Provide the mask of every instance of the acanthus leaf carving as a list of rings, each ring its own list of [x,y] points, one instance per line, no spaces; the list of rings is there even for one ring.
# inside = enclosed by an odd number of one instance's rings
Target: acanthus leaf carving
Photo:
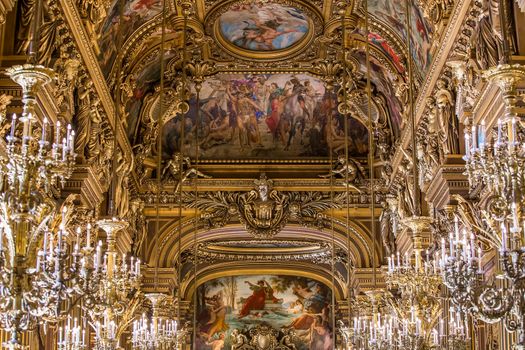
[[[191,208],[198,208],[201,212],[199,218],[206,228],[215,228],[224,226],[236,218],[243,224],[248,232],[257,238],[271,238],[280,232],[288,222],[292,221],[307,227],[314,227],[322,229],[330,223],[325,213],[327,210],[341,208],[346,200],[346,192],[340,192],[332,195],[321,192],[283,192],[272,189],[273,182],[263,174],[260,178],[254,181],[255,188],[247,192],[231,192],[219,191],[200,194],[197,198],[191,194],[183,192],[182,203]]]

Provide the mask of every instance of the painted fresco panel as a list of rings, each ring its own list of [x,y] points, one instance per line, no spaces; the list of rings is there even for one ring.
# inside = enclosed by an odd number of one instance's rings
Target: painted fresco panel
[[[245,335],[250,339],[249,331],[258,325],[265,324],[279,331],[278,339],[286,332],[293,330],[295,334],[294,340],[297,350],[327,350],[332,349],[333,328],[331,322],[331,292],[328,287],[317,281],[303,277],[275,275],[241,276],[225,277],[206,282],[197,289],[197,320],[198,334],[195,348],[205,350],[231,350],[233,332],[239,332]]]
[[[370,42],[380,49],[383,54],[392,62],[399,73],[404,73],[405,69],[401,61],[401,57],[397,54],[385,38],[380,35],[376,33],[370,32],[368,36]]]
[[[135,142],[134,138],[140,127],[140,118],[145,99],[148,96],[155,93],[155,87],[159,85],[160,79],[160,67],[159,58],[156,57],[144,66],[144,67],[137,76],[134,87],[133,93],[126,106],[126,112],[127,118],[126,120],[128,137],[131,142]],[[170,50],[166,51],[164,60],[166,61],[174,57],[174,53]]]
[[[411,34],[412,55],[419,69],[424,73],[427,71],[432,61],[430,36],[431,30],[428,23],[424,17],[420,9],[412,1],[411,12]],[[407,32],[406,27],[406,0],[370,0],[368,4],[369,12],[377,18],[388,25],[406,41]]]
[[[386,100],[389,113],[395,135],[399,136],[402,116],[402,106],[400,101],[396,96],[394,87],[396,82],[396,77],[374,58],[371,56],[370,63],[370,70],[371,81],[375,86],[378,92],[382,94]],[[366,58],[365,53],[359,51],[356,55],[360,63],[360,68],[362,73],[366,74]]]
[[[196,148],[195,129],[198,125],[198,149],[200,159],[273,159],[328,158],[330,146],[335,154],[344,152],[345,139],[344,134],[344,119],[337,111],[337,99],[335,94],[326,91],[321,81],[308,75],[298,74],[254,75],[236,74],[234,75],[219,75],[209,78],[203,85],[200,95],[199,106],[201,123],[197,123],[197,101],[194,93],[190,100],[190,111],[185,117],[185,134],[183,154],[194,155]],[[366,127],[356,119],[349,117],[349,154],[354,157],[363,157],[367,155],[368,147],[368,133]],[[173,118],[165,123],[163,134],[163,157],[168,158],[180,149],[180,118]]]
[[[120,24],[120,0],[114,0],[110,8],[109,13],[101,29],[100,37],[98,41],[98,45],[100,50],[99,61],[104,75],[108,75],[116,58],[118,48],[116,44],[118,36],[120,36],[123,44],[130,35],[143,24],[161,12],[162,8],[161,0],[125,0],[122,16],[122,21]]]
[[[309,29],[308,19],[302,11],[296,8],[275,3],[253,2],[232,5],[228,11],[221,15],[219,22],[221,35],[228,41],[234,45],[241,48],[256,51],[273,51],[287,48],[293,45],[302,39]]]

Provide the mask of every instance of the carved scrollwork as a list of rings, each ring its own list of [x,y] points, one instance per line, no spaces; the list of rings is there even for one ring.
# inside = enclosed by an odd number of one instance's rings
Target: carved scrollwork
[[[341,75],[344,71],[344,65],[337,61],[320,60],[315,63],[313,68],[313,72],[321,77],[325,84],[325,88],[328,90],[333,90]]]
[[[273,261],[277,262],[282,261],[309,261],[318,264],[330,264],[334,259],[338,262],[345,261],[348,257],[343,250],[336,249],[336,257],[332,256],[331,244],[325,242],[296,240],[270,240],[263,241],[265,245],[283,246],[289,249],[297,248],[297,252],[285,252],[276,248],[272,253],[267,251],[247,254],[244,252],[239,252],[234,248],[240,246],[246,247],[251,245],[254,241],[244,240],[222,241],[209,241],[198,244],[198,260],[202,262],[211,263],[218,261]],[[184,256],[183,263],[187,261],[193,261],[193,251],[185,251],[182,255]],[[301,251],[306,248],[309,251]]]
[[[255,188],[248,192],[227,192],[219,191],[200,194],[198,198],[191,194],[183,192],[182,202],[189,207],[201,210],[200,219],[206,228],[215,228],[224,226],[236,217],[245,227],[247,231],[257,238],[271,238],[280,232],[287,223],[291,220],[307,227],[315,227],[321,229],[328,225],[328,220],[324,212],[332,208],[340,208],[345,203],[346,193],[338,193],[333,196],[320,192],[281,192],[272,188],[272,182],[263,173],[259,179],[254,181]]]
[[[215,63],[211,61],[196,61],[194,62],[189,62],[186,67],[188,71],[193,78],[193,82],[195,85],[197,91],[199,91],[205,78],[210,75],[214,74],[216,71]]]

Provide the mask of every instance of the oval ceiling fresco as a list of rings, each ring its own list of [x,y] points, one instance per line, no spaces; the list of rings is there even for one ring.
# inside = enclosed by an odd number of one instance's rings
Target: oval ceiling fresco
[[[296,44],[302,40],[308,32],[310,27],[309,21],[307,16],[301,9],[277,3],[250,2],[233,4],[230,8],[219,17],[219,23],[220,33],[225,40],[236,47],[247,50],[256,51],[273,51],[286,49]]]

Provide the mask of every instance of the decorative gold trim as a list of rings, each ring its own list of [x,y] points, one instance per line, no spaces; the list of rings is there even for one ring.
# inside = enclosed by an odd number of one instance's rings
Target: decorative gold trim
[[[299,241],[295,241],[293,242],[300,245],[296,247],[248,247],[250,246],[244,247],[228,246],[229,241],[224,242],[215,242],[210,244],[202,248],[210,251],[221,252],[263,253],[278,254],[285,253],[296,252],[315,252],[319,250],[324,249],[319,242]],[[273,242],[286,244],[290,242],[288,241],[275,240],[277,241],[265,241],[265,243],[271,243]],[[247,241],[243,241],[247,244],[250,243]]]
[[[115,109],[113,99],[101,70],[98,60],[94,53],[90,38],[88,38],[76,6],[72,0],[60,0],[60,4],[64,14],[64,19],[66,20],[71,31],[71,35],[75,42],[84,62],[88,72],[93,82],[93,85],[98,94],[103,108],[106,113],[108,121],[113,130],[120,128],[118,135],[120,136],[117,141],[120,146],[127,155],[132,154],[131,147],[126,137],[123,137],[126,133],[121,123],[115,124]]]
[[[238,276],[269,275],[282,275],[306,277],[320,282],[329,287],[334,294],[336,300],[340,300],[345,297],[344,289],[346,285],[346,281],[342,281],[335,277],[335,283],[334,285],[331,277],[329,277],[330,271],[315,265],[300,263],[289,263],[285,268],[281,265],[269,263],[251,263],[241,262],[241,266],[237,263],[226,263],[218,264],[208,267],[201,271],[199,276],[197,276],[197,287],[207,282],[221,277]],[[183,300],[188,300],[189,296],[193,295],[195,286],[194,284],[195,276],[191,274],[188,279],[184,280],[181,286],[181,292]]]

